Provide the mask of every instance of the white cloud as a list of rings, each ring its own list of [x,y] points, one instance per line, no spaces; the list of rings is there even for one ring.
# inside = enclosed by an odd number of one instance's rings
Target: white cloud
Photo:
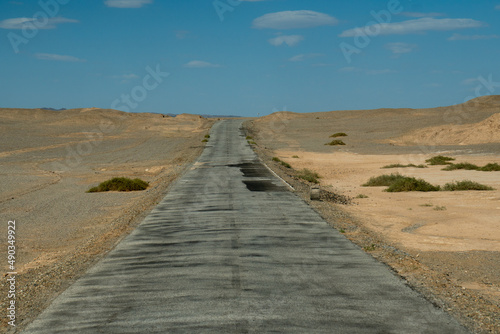
[[[449,41],[468,40],[479,40],[492,39],[496,39],[500,38],[500,36],[498,35],[463,35],[455,33],[455,34],[448,38]]]
[[[413,44],[411,44],[398,42],[396,43],[386,43],[385,47],[390,50],[393,54],[398,55],[412,52],[416,47],[417,49],[417,45]]]
[[[153,0],[105,0],[105,5],[109,7],[120,8],[140,8],[147,4],[149,4],[153,2]]]
[[[131,73],[128,74],[118,75],[111,76],[111,78],[115,79],[119,79],[122,84],[128,83],[133,80],[139,78],[139,76],[135,74]]]
[[[253,20],[253,28],[262,29],[289,29],[306,28],[329,25],[334,25],[338,24],[338,20],[330,15],[322,13],[306,10],[300,10],[296,11],[286,11],[266,14]]]
[[[361,72],[362,70],[358,68],[354,67],[344,67],[339,69],[340,72]]]
[[[303,61],[307,59],[319,57],[324,56],[324,54],[315,53],[312,53],[308,54],[300,54],[290,58],[289,61],[296,62],[298,62]]]
[[[33,18],[13,18],[0,21],[0,28],[5,29],[22,29],[26,27],[34,26],[38,29],[54,29],[58,24],[65,23],[78,23],[78,20],[69,19],[62,17],[52,17],[54,18],[49,18],[44,22],[40,22]]]
[[[85,62],[86,60],[71,56],[65,55],[52,54],[42,53],[36,53],[35,56],[37,59],[46,60],[50,60],[68,62]]]
[[[443,31],[468,28],[475,28],[484,26],[484,23],[473,19],[445,19],[423,18],[394,23],[388,23],[376,24],[360,28],[359,27],[342,32],[339,36],[342,37],[353,37],[361,35],[366,35],[371,36],[378,35],[407,34],[422,33],[426,31]]]
[[[392,73],[396,73],[396,71],[388,69],[374,70],[367,70],[355,67],[343,67],[338,70],[339,72],[354,73],[363,73],[369,75],[379,75]]]
[[[428,17],[432,17],[445,16],[445,14],[444,13],[432,12],[428,13],[418,12],[402,12],[400,15],[417,18]]]
[[[278,46],[285,44],[291,47],[296,45],[301,42],[304,38],[303,36],[299,35],[283,35],[268,40],[268,41],[271,45]]]
[[[221,66],[217,64],[213,64],[209,62],[197,60],[193,60],[185,64],[184,67],[191,68],[200,68],[219,67]]]

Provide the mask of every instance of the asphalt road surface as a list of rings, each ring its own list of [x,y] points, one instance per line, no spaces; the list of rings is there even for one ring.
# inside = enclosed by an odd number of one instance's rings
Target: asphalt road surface
[[[376,261],[327,224],[317,213],[293,193],[260,162],[245,140],[240,120],[223,120],[214,125],[207,147],[192,168],[174,184],[168,194],[138,227],[101,261],[56,299],[27,329],[26,333],[316,333],[466,333],[457,322],[412,290],[386,266]]]

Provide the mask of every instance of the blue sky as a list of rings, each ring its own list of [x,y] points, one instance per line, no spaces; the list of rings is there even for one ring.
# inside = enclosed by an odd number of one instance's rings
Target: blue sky
[[[76,0],[8,1],[0,1],[0,107],[34,108],[38,107],[69,108],[90,107],[111,108],[136,112],[223,114],[250,116],[264,115],[280,110],[304,112],[391,107],[425,108],[455,104],[479,95],[500,94],[500,1],[428,0],[349,1],[315,0],[205,0],[174,1],[146,0]]]

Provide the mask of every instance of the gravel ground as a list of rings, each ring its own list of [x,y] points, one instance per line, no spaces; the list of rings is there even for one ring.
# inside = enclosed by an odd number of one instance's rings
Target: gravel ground
[[[0,207],[1,219],[5,225],[5,233],[0,233],[0,243],[6,245],[7,221],[16,219],[16,327],[7,326],[7,317],[1,316],[0,332],[18,333],[63,291],[81,276],[139,224],[148,213],[164,196],[170,184],[184,172],[203,150],[202,140],[214,122],[187,114],[178,119],[151,114],[136,115],[106,110],[76,110],[60,112],[51,112],[39,110],[0,109],[0,138],[2,145],[0,153]],[[85,193],[89,188],[103,181],[118,176],[140,178],[150,183],[148,190],[137,192]],[[96,130],[103,120],[114,125],[113,131],[103,132]],[[0,298],[0,308],[7,309],[8,298]],[[5,278],[1,283],[3,295],[7,295],[7,282]]]

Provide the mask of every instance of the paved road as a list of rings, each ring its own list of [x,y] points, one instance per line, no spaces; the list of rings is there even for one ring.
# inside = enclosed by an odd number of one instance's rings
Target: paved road
[[[240,130],[241,120],[220,121],[213,127],[209,144],[193,168],[177,181],[163,201],[154,209],[139,227],[84,276],[57,298],[52,304],[24,333],[31,333],[342,333],[466,333],[457,323],[409,288],[386,267],[377,262],[330,227],[304,202],[292,193],[259,162]]]

